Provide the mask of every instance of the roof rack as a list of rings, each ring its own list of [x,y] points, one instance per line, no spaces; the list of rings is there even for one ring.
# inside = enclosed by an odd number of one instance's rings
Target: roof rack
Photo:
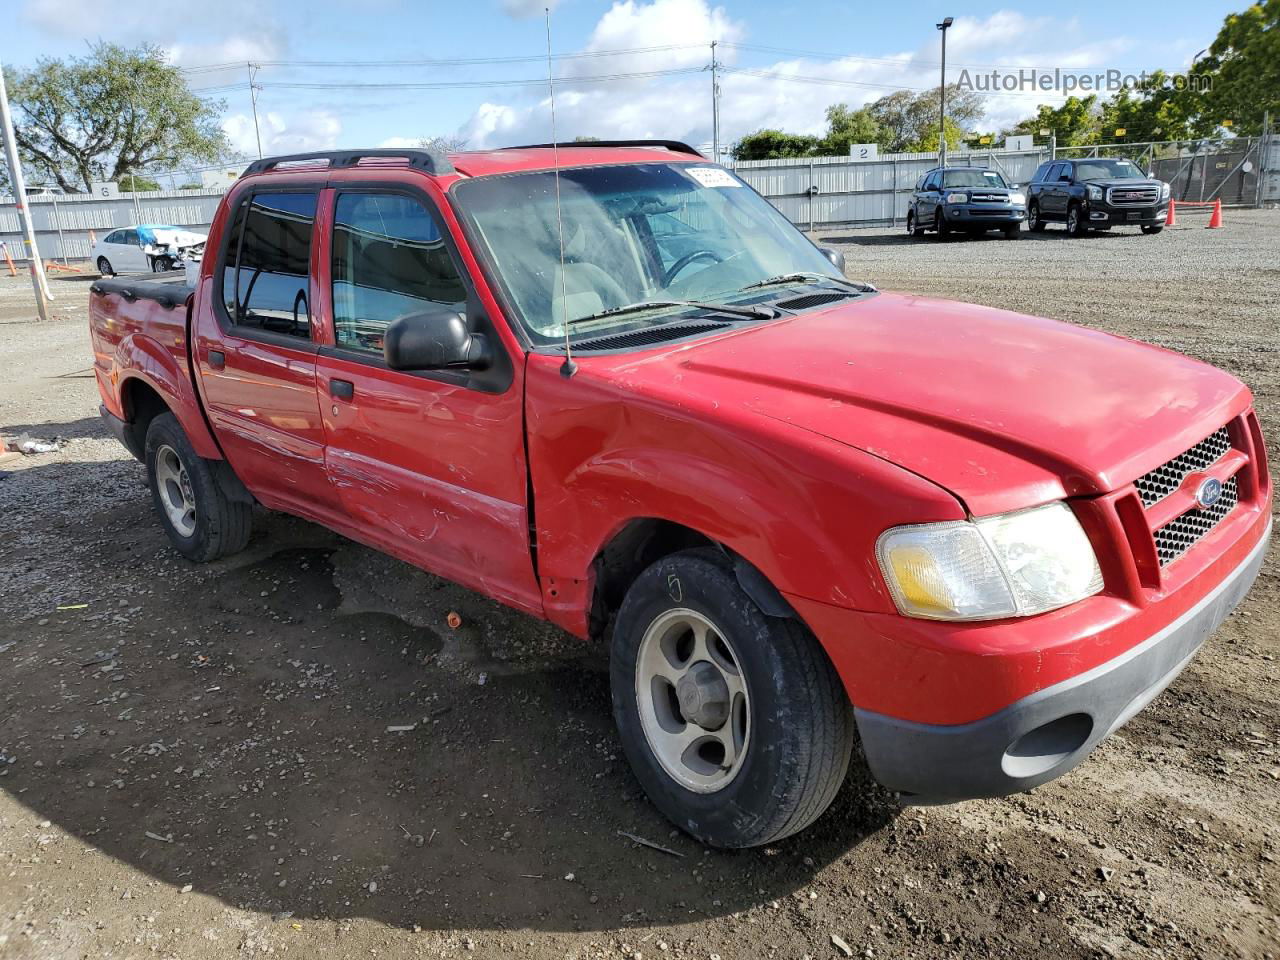
[[[509,150],[547,148],[568,148],[575,147],[598,148],[640,147],[663,148],[673,152],[682,153],[705,158],[701,152],[683,142],[671,140],[601,140],[532,144],[502,148]]]
[[[420,149],[384,148],[326,151],[321,151],[263,158],[252,162],[244,171],[242,176],[266,172],[285,164],[325,161],[330,168],[337,168],[354,166],[364,159],[405,159],[410,166],[431,174],[445,174],[455,172],[452,163],[442,154]]]

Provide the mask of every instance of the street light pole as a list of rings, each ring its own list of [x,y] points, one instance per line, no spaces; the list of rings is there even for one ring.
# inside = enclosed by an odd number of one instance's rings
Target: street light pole
[[[720,163],[719,106],[718,63],[716,56],[717,41],[711,41],[711,62],[710,67],[712,87],[713,159],[714,163]]]
[[[48,321],[44,267],[37,247],[33,221],[27,199],[9,107],[2,65],[0,65],[0,137],[3,141],[4,151],[15,201],[22,224],[27,257],[34,289],[38,314],[41,321]]]
[[[260,88],[255,81],[256,74],[258,67],[251,62],[247,64],[249,75],[249,85],[258,156],[259,160],[263,158],[262,148],[257,108],[257,93]]]
[[[954,17],[947,17],[940,23],[936,24],[936,28],[942,33],[941,46],[940,108],[939,166],[946,166],[947,150],[945,119],[946,95],[945,91],[946,75],[946,32],[953,25]]]

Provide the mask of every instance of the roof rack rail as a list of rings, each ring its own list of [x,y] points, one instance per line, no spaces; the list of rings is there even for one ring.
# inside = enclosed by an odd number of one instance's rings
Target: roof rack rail
[[[687,144],[679,141],[638,139],[636,140],[601,140],[532,144],[502,148],[509,150],[559,147],[560,148],[580,147],[593,148],[642,147],[664,148],[673,152],[683,153],[705,158],[701,152]]]
[[[411,167],[418,168],[429,174],[445,174],[455,172],[453,165],[445,155],[422,149],[383,148],[325,151],[320,151],[264,158],[251,162],[241,176],[266,172],[288,163],[303,163],[307,161],[327,161],[329,168],[350,167],[367,158],[406,159]]]

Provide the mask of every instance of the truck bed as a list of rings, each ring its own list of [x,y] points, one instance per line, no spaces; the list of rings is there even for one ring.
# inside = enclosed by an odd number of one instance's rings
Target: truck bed
[[[194,291],[194,287],[187,283],[184,271],[172,271],[168,273],[143,275],[145,278],[128,276],[124,277],[102,278],[92,284],[91,291],[96,294],[117,294],[127,301],[148,300],[156,302],[169,309],[184,303]]]

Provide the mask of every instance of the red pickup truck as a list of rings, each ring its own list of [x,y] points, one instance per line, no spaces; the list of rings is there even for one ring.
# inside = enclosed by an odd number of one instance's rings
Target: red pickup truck
[[[626,754],[650,797],[681,828],[713,845],[749,847],[795,833],[820,816],[841,786],[856,742],[876,779],[915,804],[1026,791],[1068,771],[1166,686],[1243,596],[1258,573],[1271,528],[1272,485],[1249,389],[1212,366],[1113,335],[996,309],[887,293],[845,278],[839,255],[816,247],[737,177],[680,143],[643,141],[518,148],[440,156],[414,151],[353,151],[255,161],[219,205],[198,281],[104,279],[93,284],[90,322],[103,417],[147,470],[157,513],[176,549],[193,561],[210,561],[246,546],[254,505],[299,515],[609,647],[614,714]]]

